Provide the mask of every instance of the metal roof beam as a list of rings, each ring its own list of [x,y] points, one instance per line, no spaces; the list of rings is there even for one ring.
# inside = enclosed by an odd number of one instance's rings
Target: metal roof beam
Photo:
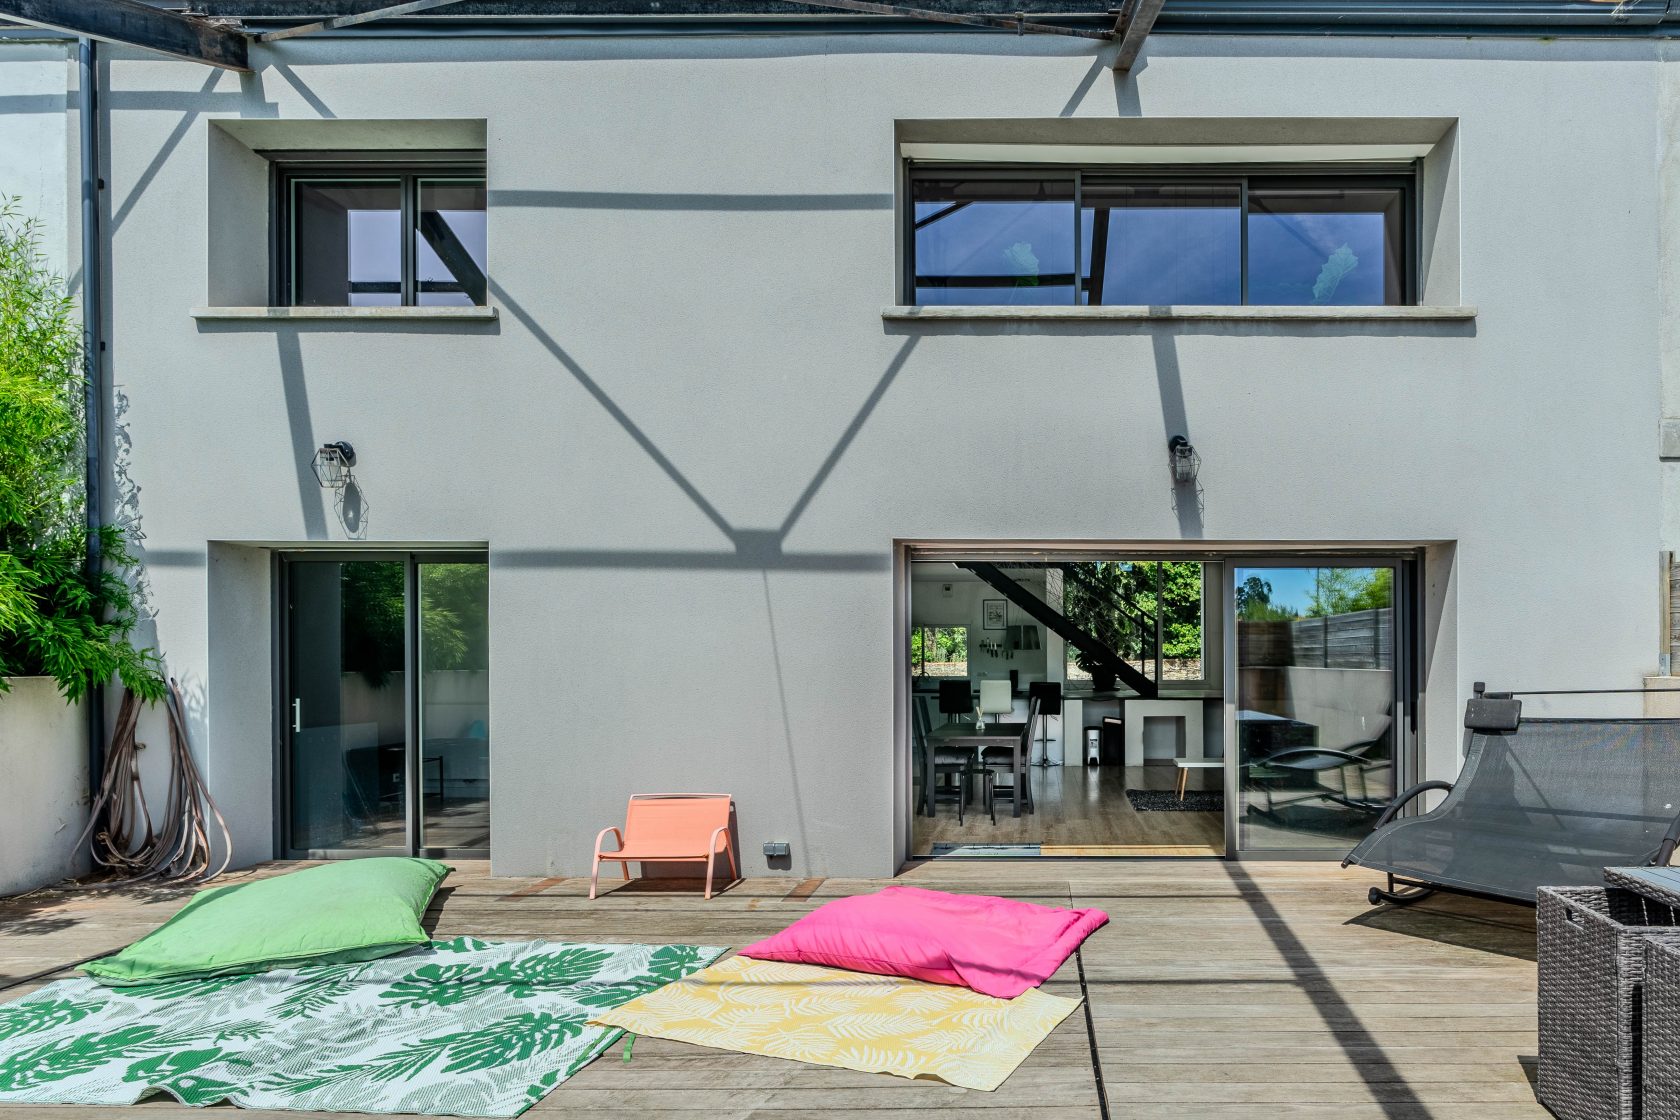
[[[1164,5],[1165,0],[1131,0],[1124,9],[1116,25],[1115,34],[1119,41],[1119,47],[1112,65],[1114,73],[1119,77],[1128,74],[1137,58]]]
[[[174,57],[230,70],[249,71],[248,42],[244,36],[226,27],[131,0],[0,0],[0,18],[112,43],[143,48]]]
[[[321,21],[263,33],[257,36],[259,42],[268,42],[282,40],[324,31],[359,25],[381,19],[409,15],[460,2],[460,0],[411,0],[407,2],[391,5],[360,13],[346,15]]]
[[[1109,33],[1030,21],[1024,18],[975,13],[961,13],[912,8],[863,0],[787,0],[787,2],[807,6],[876,15],[894,16],[914,20],[1009,30],[1017,33],[1054,34],[1106,41],[1112,37]]]

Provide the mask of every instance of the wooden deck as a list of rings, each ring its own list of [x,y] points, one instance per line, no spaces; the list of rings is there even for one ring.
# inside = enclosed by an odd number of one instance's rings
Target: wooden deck
[[[796,1117],[985,1116],[988,1120],[1108,1117],[1119,1120],[1544,1120],[1530,1083],[1536,1053],[1532,909],[1442,896],[1405,911],[1371,910],[1363,897],[1374,876],[1319,864],[1200,861],[933,862],[907,869],[900,880],[938,888],[993,893],[1044,903],[1101,906],[1112,918],[1047,986],[1060,994],[1087,994],[1089,1012],[1072,1015],[1000,1090],[992,1094],[639,1038],[629,1065],[616,1046],[527,1114],[686,1120],[791,1120]],[[591,904],[586,881],[494,878],[480,865],[462,865],[431,911],[438,933],[507,938],[743,944],[772,932],[829,898],[877,889],[882,880],[753,879],[706,903],[684,887],[637,882]],[[16,998],[71,962],[117,948],[165,920],[185,899],[184,891],[133,891],[104,895],[41,894],[0,902],[0,1001]],[[0,1117],[202,1118],[204,1111],[155,1100],[132,1109],[28,1106],[0,1107]],[[297,1113],[231,1113],[280,1120]]]

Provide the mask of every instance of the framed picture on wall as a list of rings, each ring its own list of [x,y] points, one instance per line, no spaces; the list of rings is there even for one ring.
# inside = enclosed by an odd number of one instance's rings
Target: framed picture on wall
[[[1004,630],[1007,626],[1007,601],[1002,599],[988,599],[983,601],[983,630]]]

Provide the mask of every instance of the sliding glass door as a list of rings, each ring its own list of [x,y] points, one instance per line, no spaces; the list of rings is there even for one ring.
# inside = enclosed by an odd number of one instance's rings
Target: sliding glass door
[[[1232,564],[1232,613],[1234,620],[1227,707],[1236,746],[1228,760],[1227,801],[1232,807],[1230,826],[1239,851],[1336,855],[1346,852],[1369,831],[1403,780],[1406,761],[1404,665],[1400,562],[1294,562]]]
[[[282,848],[293,858],[402,853],[485,856],[489,848],[488,572],[481,556],[400,554],[292,555],[282,559]]]

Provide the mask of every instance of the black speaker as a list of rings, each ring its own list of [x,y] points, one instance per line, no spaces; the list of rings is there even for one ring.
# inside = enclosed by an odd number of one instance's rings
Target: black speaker
[[[1029,700],[1035,699],[1039,700],[1039,714],[1043,716],[1059,716],[1062,712],[1062,684],[1057,681],[1029,683]]]
[[[942,714],[951,715],[960,715],[972,712],[974,708],[973,692],[969,680],[940,680],[939,685],[939,709]]]

